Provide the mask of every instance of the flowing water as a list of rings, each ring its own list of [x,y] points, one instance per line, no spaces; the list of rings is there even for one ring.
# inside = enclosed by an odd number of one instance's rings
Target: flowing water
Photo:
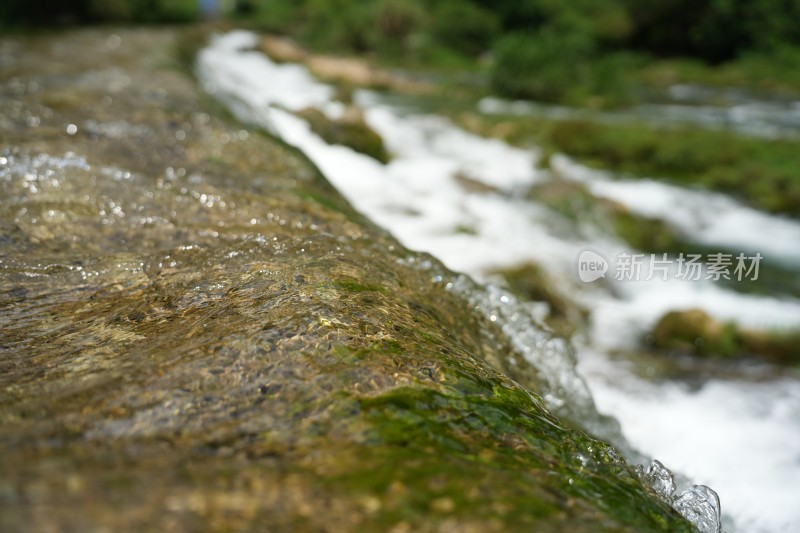
[[[685,125],[689,124],[705,128],[735,131],[746,135],[767,138],[792,137],[800,133],[800,102],[791,100],[766,100],[754,98],[740,92],[728,91],[714,91],[692,86],[678,85],[670,88],[668,92],[669,103],[640,105],[621,112],[598,112],[561,106],[545,105],[521,101],[506,101],[492,97],[485,97],[479,104],[480,111],[489,114],[507,114],[562,119],[584,119],[599,120],[610,123],[646,121],[664,126]],[[708,104],[719,101],[726,102],[724,106]]]
[[[619,267],[621,254],[635,253],[606,228],[592,222],[568,220],[527,193],[532,187],[560,179],[583,185],[594,197],[610,199],[635,213],[662,219],[687,242],[718,252],[761,254],[764,268],[771,264],[793,281],[800,269],[800,223],[755,211],[721,195],[684,189],[649,180],[627,181],[583,166],[561,155],[553,158],[550,171],[537,169],[538,154],[465,132],[446,119],[369,91],[356,91],[354,99],[364,110],[366,122],[380,134],[394,158],[386,165],[343,146],[326,143],[292,112],[314,105],[333,118],[344,113],[344,104],[335,100],[333,88],[315,80],[302,66],[275,64],[253,49],[257,37],[242,31],[218,37],[198,57],[198,73],[206,89],[226,103],[240,119],[268,129],[305,152],[357,209],[391,232],[408,247],[432,253],[452,269],[489,282],[493,271],[532,262],[542,265],[559,289],[588,309],[592,320],[587,333],[575,339],[580,369],[588,384],[567,370],[571,351],[552,339],[526,338],[527,324],[542,312],[541,304],[516,302],[510,295],[490,285],[485,294],[471,298],[506,334],[546,372],[550,382],[544,398],[556,412],[567,403],[577,406],[565,414],[582,420],[585,427],[627,449],[613,422],[597,422],[593,404],[619,420],[625,440],[645,455],[657,458],[692,481],[714,487],[721,497],[726,531],[800,531],[800,509],[796,504],[800,483],[800,379],[768,366],[737,367],[727,374],[712,371],[687,379],[665,379],[654,365],[638,365],[615,354],[636,349],[644,333],[667,311],[698,306],[716,318],[754,327],[800,327],[800,301],[783,287],[752,293],[711,281],[684,281],[673,275],[638,281],[616,280],[610,273],[602,283],[581,283],[576,275],[577,257],[589,248]],[[673,504],[679,509],[696,500],[713,510],[712,499],[702,487],[683,492]],[[715,531],[715,521],[694,520],[701,530]],[[497,111],[497,103],[483,102],[484,111]],[[456,281],[449,287],[471,294]],[[646,256],[641,268],[652,266]]]

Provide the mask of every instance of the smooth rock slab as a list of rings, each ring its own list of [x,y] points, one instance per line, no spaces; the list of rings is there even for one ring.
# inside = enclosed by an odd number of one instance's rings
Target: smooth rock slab
[[[5,37],[0,42],[0,350],[0,531],[167,531],[245,530],[276,531],[690,531],[690,526],[646,488],[609,447],[559,423],[519,381],[536,392],[536,371],[512,353],[496,326],[485,321],[446,285],[453,276],[431,259],[414,255],[353,211],[300,154],[225,117],[188,77],[185,62],[199,42],[194,30],[84,30],[51,37]]]

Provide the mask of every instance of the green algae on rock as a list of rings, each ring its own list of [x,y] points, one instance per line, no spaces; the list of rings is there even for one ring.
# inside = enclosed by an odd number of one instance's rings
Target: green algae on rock
[[[314,108],[307,108],[300,111],[297,115],[307,121],[314,132],[330,144],[337,144],[347,146],[358,152],[369,156],[384,164],[390,162],[390,156],[381,138],[365,121],[361,110],[354,106],[347,107],[341,117],[333,119],[318,109]]]
[[[608,445],[566,427],[549,413],[536,395],[536,371],[514,356],[496,325],[483,318],[443,281],[434,282],[415,256],[351,209],[300,154],[279,142],[221,118],[177,65],[178,32],[167,30],[85,31],[51,36],[0,40],[0,63],[5,81],[0,87],[0,333],[0,530],[83,530],[460,531],[691,531],[689,524],[650,491]]]
[[[758,331],[740,327],[733,323],[725,323],[714,318],[699,308],[686,310],[672,311],[664,315],[654,327],[648,338],[650,344],[657,349],[710,358],[760,358],[777,364],[796,365],[800,362],[800,332],[790,330],[782,331]]]
[[[557,172],[552,172],[553,179],[534,185],[528,193],[528,197],[549,207],[574,224],[591,222],[609,230],[636,249],[652,253],[666,252],[677,253],[686,250],[688,246],[681,234],[662,220],[633,213],[623,205],[607,198],[593,196],[583,184],[571,181],[559,176]]]

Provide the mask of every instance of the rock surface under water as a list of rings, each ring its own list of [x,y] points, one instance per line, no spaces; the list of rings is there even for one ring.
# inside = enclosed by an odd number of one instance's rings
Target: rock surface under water
[[[177,59],[189,34],[165,30],[81,31],[50,37],[6,37],[0,40],[0,443],[0,531],[172,530],[265,529],[276,531],[691,531],[691,527],[606,445],[565,426],[546,411],[536,392],[537,372],[514,354],[499,329],[448,288],[448,274],[431,259],[412,254],[352,210],[301,155],[276,141],[228,120],[199,92]],[[430,265],[445,274],[432,282]]]

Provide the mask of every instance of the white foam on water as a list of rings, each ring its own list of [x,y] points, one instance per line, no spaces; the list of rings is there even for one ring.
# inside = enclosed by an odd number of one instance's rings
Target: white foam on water
[[[198,59],[198,66],[205,70],[208,75],[201,74],[204,79],[206,89],[213,94],[219,93],[235,97],[246,103],[257,116],[263,117],[263,113],[271,106],[275,105],[295,109],[316,105],[322,105],[331,100],[334,92],[332,88],[316,81],[304,67],[290,64],[277,65],[255,49],[260,39],[252,32],[237,30],[224,35],[214,37],[212,45],[201,50]],[[265,83],[264,74],[269,75],[269,83]]]
[[[253,50],[257,37],[245,31],[217,37],[198,57],[198,71],[207,88],[230,106],[240,119],[268,128],[305,152],[354,207],[391,232],[407,247],[432,253],[452,269],[481,278],[494,269],[534,262],[543,265],[558,283],[593,312],[592,344],[582,350],[581,361],[601,409],[617,417],[630,441],[643,451],[719,490],[724,510],[739,522],[741,531],[787,531],[800,529],[800,509],[789,495],[800,492],[798,448],[800,425],[795,417],[800,383],[790,380],[764,386],[718,381],[696,392],[676,385],[646,383],[610,362],[604,351],[633,345],[668,310],[698,307],[721,319],[755,327],[800,327],[800,301],[734,293],[711,282],[660,281],[620,282],[608,278],[606,286],[580,285],[574,273],[578,254],[589,246],[611,258],[626,246],[594,227],[578,235],[554,213],[517,193],[548,177],[535,169],[536,153],[467,133],[442,117],[410,114],[384,103],[373,93],[358,91],[355,99],[364,107],[366,121],[382,136],[394,159],[387,166],[343,146],[327,145],[303,120],[286,111],[316,105],[333,117],[341,112],[341,104],[329,101],[334,91],[317,81],[302,67],[275,63]],[[800,224],[754,211],[720,195],[683,189],[651,181],[618,181],[559,156],[552,160],[557,171],[586,185],[593,194],[620,202],[636,213],[661,218],[703,243],[746,252],[762,252],[767,259],[800,265]],[[509,324],[507,334],[524,345],[524,333]],[[484,191],[468,188],[459,176],[485,184]]]
[[[786,218],[767,214],[742,205],[726,196],[706,191],[691,190],[651,180],[635,180],[613,179],[608,173],[588,168],[560,155],[552,158],[552,166],[565,178],[584,183],[592,194],[618,202],[634,213],[666,221],[696,242],[738,250],[742,252],[760,252],[767,257],[800,266],[800,222]]]
[[[672,468],[719,491],[724,512],[735,517],[738,532],[800,532],[800,511],[797,506],[800,475],[800,388],[795,380],[784,380],[765,383],[710,381],[698,391],[688,390],[683,384],[671,383],[655,386],[640,380],[623,369],[610,365],[604,357],[583,358],[579,368],[588,380],[592,394],[599,409],[614,414],[622,423],[625,435],[633,446],[661,459]]]
[[[800,302],[793,300],[779,300],[769,297],[734,293],[708,281],[689,282],[678,280],[657,280],[616,283],[620,298],[595,297],[593,305],[593,339],[596,345],[609,350],[631,348],[640,343],[642,336],[654,326],[660,318],[670,311],[700,308],[719,320],[727,322],[732,321],[742,326],[755,329],[796,328],[800,326]]]

